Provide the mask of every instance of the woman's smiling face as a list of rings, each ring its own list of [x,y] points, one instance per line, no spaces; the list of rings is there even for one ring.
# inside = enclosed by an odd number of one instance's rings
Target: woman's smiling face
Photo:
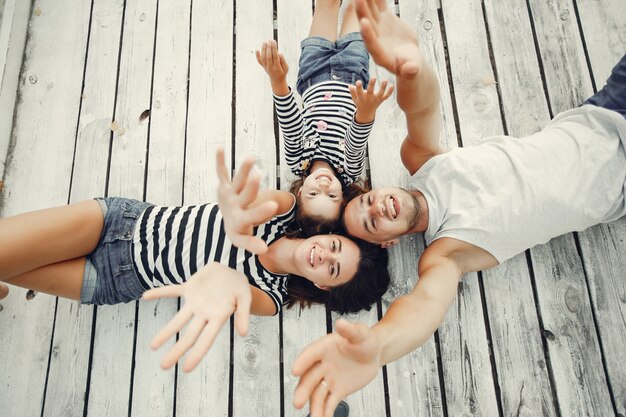
[[[298,242],[293,252],[294,262],[297,269],[296,274],[306,278],[320,288],[325,289],[342,285],[350,281],[356,273],[360,259],[360,250],[354,242],[345,236],[328,234],[315,236]]]

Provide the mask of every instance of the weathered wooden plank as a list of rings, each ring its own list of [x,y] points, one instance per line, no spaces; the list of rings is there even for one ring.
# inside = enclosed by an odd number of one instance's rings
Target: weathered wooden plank
[[[269,0],[253,2],[236,2],[236,23],[235,124],[235,166],[239,166],[243,158],[251,154],[255,156],[257,166],[264,175],[262,187],[276,188],[277,167],[276,148],[274,133],[271,90],[262,70],[257,64],[254,52],[259,46],[259,42],[265,39],[271,39],[273,34],[273,2]],[[280,374],[280,354],[279,323],[277,317],[252,317],[248,336],[244,338],[236,336],[234,340],[233,415],[238,417],[263,415],[274,416],[280,414],[281,395]]]
[[[11,136],[18,85],[25,45],[28,25],[30,19],[31,1],[8,0],[0,2],[0,192],[2,188],[2,182]]]
[[[576,4],[581,27],[583,31],[585,49],[591,68],[594,83],[597,90],[601,89],[615,64],[626,52],[626,15],[624,11],[624,3],[619,0],[577,0]]]
[[[77,136],[70,201],[73,202],[104,195],[111,133],[110,127],[115,97],[115,90],[123,6],[123,2],[96,1],[93,6],[84,84]],[[88,377],[94,307],[82,305],[70,300],[59,298],[57,306],[57,314],[48,381],[44,414],[48,416],[71,415],[82,415],[86,400],[85,391]],[[77,71],[83,68],[83,63],[79,63]]]
[[[624,244],[626,233],[626,219],[622,219],[611,224],[594,227],[579,234],[582,255],[598,332],[601,338],[601,347],[608,376],[609,387],[618,415],[626,415],[626,354],[623,347],[626,336],[626,310],[624,300],[626,300],[626,282],[622,274],[626,269],[626,248]],[[609,75],[612,68],[626,51],[626,16],[621,2],[607,0],[600,2],[584,0],[578,0],[577,5],[592,73],[592,79],[597,90],[601,89]]]
[[[233,81],[233,3],[213,0],[206,2],[193,2],[192,13],[189,94],[186,155],[185,160],[184,197],[185,205],[216,201],[217,182],[215,164],[215,152],[218,146],[225,147],[227,165],[230,165],[232,134],[232,112],[231,108]],[[186,374],[179,370],[176,398],[176,415],[194,417],[201,415],[228,417],[230,382],[230,327],[227,323],[221,330],[208,354],[193,372]]]
[[[552,240],[549,244],[537,247],[531,251],[536,280],[538,301],[549,353],[556,394],[562,415],[610,415],[614,412],[607,386],[595,325],[592,314],[587,285],[581,260],[571,234]],[[572,2],[563,0],[550,3],[531,1],[530,5],[545,77],[552,115],[576,106],[592,93],[591,84]]]
[[[146,192],[145,199],[152,203],[166,205],[180,205],[182,201],[184,167],[188,72],[189,59],[190,15],[191,4],[189,0],[174,2],[159,2],[152,94],[149,118],[149,151],[147,165]],[[153,336],[174,317],[177,311],[178,299],[164,299],[151,302],[139,302],[132,405],[131,415],[172,415],[174,411],[175,379],[175,368],[165,371],[159,367],[162,354],[173,345],[174,340],[168,341],[158,353],[150,350],[150,342]]]
[[[522,254],[497,268],[484,272],[486,303],[489,314],[489,326],[492,333],[495,362],[501,389],[500,400],[505,416],[514,413],[522,403],[531,416],[546,410],[550,416],[549,386],[546,371],[537,364],[537,358],[525,355],[529,350],[542,356],[541,341],[538,336],[536,316],[532,310],[523,311],[533,304],[532,290]],[[447,29],[455,94],[463,142],[465,146],[477,145],[486,137],[503,133],[502,121],[499,114],[498,98],[494,74],[490,63],[487,34],[480,2],[457,2],[453,5],[444,4],[444,14],[446,21],[457,22],[463,19],[470,19],[471,23],[467,25],[447,25]],[[501,22],[495,18],[493,23],[496,37],[508,26],[497,27]],[[510,349],[510,345],[520,341],[528,348],[522,351]],[[511,314],[515,315],[515,325],[511,325],[507,319]],[[503,278],[512,274],[516,279]],[[544,407],[544,395],[549,399]],[[529,334],[536,336],[530,339]],[[504,71],[513,71],[508,68]]]
[[[6,168],[4,189],[0,195],[2,217],[49,206],[66,204],[68,200],[73,151],[76,134],[76,119],[79,110],[83,68],[89,23],[90,4],[86,3],[77,5],[62,4],[52,1],[38,1],[34,4],[42,13],[32,16],[18,93],[21,98],[17,104],[14,130],[15,144]],[[41,294],[27,302],[24,290],[12,286],[8,299],[3,300],[0,315],[0,342],[4,348],[0,360],[0,402],[3,414],[15,416],[41,416],[46,374],[48,365],[55,312],[56,298]]]
[[[236,152],[235,161],[237,166],[242,158],[248,155],[254,155],[258,167],[264,175],[262,182],[263,187],[276,188],[277,166],[275,140],[273,128],[272,98],[269,83],[262,81],[266,76],[256,61],[255,50],[259,48],[260,42],[273,38],[273,3],[269,0],[260,0],[253,4],[239,2],[236,6],[236,79],[235,93],[236,111],[235,124]]]
[[[298,380],[291,373],[291,368],[300,350],[326,333],[326,309],[322,306],[317,305],[302,310],[299,306],[284,310],[282,315],[283,337],[282,357],[283,361],[283,384],[285,416],[298,414],[293,408],[293,396]],[[311,2],[306,1],[296,2],[289,0],[279,0],[277,4],[277,20],[276,24],[278,36],[279,50],[284,54],[289,66],[287,81],[294,91],[296,83],[300,53],[300,42],[307,37],[312,18],[312,11]],[[291,172],[285,161],[284,144],[280,130],[278,136],[280,152],[280,188],[287,191],[292,180],[296,178]],[[260,76],[265,83],[269,83],[269,79],[260,66],[258,66]]]
[[[150,107],[156,4],[151,1],[138,0],[125,2],[120,66],[113,129],[114,129],[109,178],[107,188],[108,195],[142,199],[144,195],[144,187],[148,124],[148,120],[140,120],[140,115]],[[98,309],[93,350],[93,357],[88,409],[88,415],[122,415],[128,413],[130,400],[135,326],[136,302]]]

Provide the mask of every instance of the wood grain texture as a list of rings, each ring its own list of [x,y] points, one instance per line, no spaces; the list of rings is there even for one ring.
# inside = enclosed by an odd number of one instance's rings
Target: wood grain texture
[[[155,2],[138,0],[125,2],[120,64],[114,119],[117,126],[113,133],[109,178],[107,188],[107,195],[143,199],[144,191],[148,130],[147,120],[140,121],[140,115],[150,107],[153,56],[155,36],[156,6]],[[131,384],[135,327],[136,301],[126,304],[98,308],[94,340],[88,411],[89,415],[127,415],[131,398]]]
[[[4,178],[4,189],[0,197],[0,211],[3,217],[40,208],[66,204],[68,200],[73,150],[76,133],[76,120],[79,110],[82,78],[89,22],[89,4],[59,5],[52,1],[38,1],[35,5],[42,10],[41,15],[31,18],[19,89],[19,96],[14,123],[15,144],[10,155]],[[0,340],[3,352],[0,359],[0,402],[3,414],[18,416],[41,416],[55,314],[56,298],[41,293],[29,302],[25,297],[26,291],[12,286],[8,299],[3,300],[0,315]]]
[[[93,4],[85,76],[76,142],[70,201],[74,202],[105,195],[107,167],[111,134],[110,126],[113,112],[123,7],[123,1],[112,2],[98,1]],[[47,416],[72,415],[83,415],[86,399],[85,391],[88,377],[94,307],[80,304],[74,301],[58,298],[55,330],[46,395],[46,406],[43,414]],[[76,71],[82,70],[82,65],[78,63]]]
[[[0,3],[0,118],[0,178],[4,177],[4,171],[12,135],[13,119],[16,102],[18,86],[26,40],[28,25],[30,19],[31,1],[7,0]],[[2,185],[0,179],[0,193],[2,190]]]

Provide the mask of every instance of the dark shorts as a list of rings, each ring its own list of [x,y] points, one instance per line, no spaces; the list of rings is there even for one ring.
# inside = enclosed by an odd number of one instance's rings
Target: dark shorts
[[[138,277],[134,265],[132,253],[132,245],[134,230],[139,218],[143,212],[151,204],[135,200],[111,197],[111,198],[96,198],[102,209],[104,217],[104,227],[97,247],[91,254],[87,256],[81,292],[81,303],[98,305],[124,303],[139,299],[145,290]]]
[[[611,74],[608,79],[605,86],[595,94],[586,100],[583,104],[589,104],[615,111],[619,113],[626,118],[626,55],[624,55],[613,69]]]
[[[299,94],[303,95],[307,88],[321,82],[331,80],[341,81],[353,85],[357,80],[361,80],[366,89],[369,82],[369,55],[359,32],[347,34],[334,43],[322,37],[310,37],[303,40],[301,44],[301,53],[296,87]]]

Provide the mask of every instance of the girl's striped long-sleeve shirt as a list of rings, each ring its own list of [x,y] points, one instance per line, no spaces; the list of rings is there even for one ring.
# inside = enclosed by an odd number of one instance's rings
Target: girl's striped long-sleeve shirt
[[[359,177],[363,170],[366,144],[374,122],[362,124],[355,121],[356,107],[351,97],[347,84],[332,80],[317,84],[306,90],[303,96],[303,110],[298,105],[292,91],[286,96],[274,96],[274,102],[285,145],[285,152],[287,164],[295,175],[300,176],[308,172],[308,169],[315,160],[324,160],[334,168],[344,185],[349,185]]]

